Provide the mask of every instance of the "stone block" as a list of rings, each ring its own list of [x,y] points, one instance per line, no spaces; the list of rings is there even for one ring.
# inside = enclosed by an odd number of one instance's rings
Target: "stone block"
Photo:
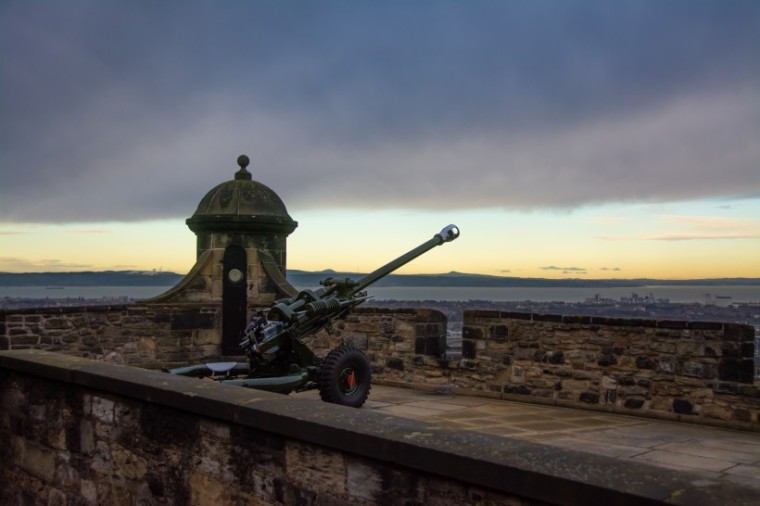
[[[98,497],[97,486],[93,481],[89,480],[82,480],[79,489],[80,495],[85,504],[89,506],[95,506],[98,502]]]
[[[572,373],[572,378],[578,380],[598,380],[600,376],[599,372],[588,371],[584,370],[573,370]]]
[[[689,401],[682,399],[674,399],[673,402],[672,408],[675,413],[691,415],[695,414],[694,412],[694,408],[693,404]]]
[[[156,405],[147,404],[142,407],[139,416],[139,430],[147,438],[159,443],[183,445],[184,444],[190,445],[198,439],[198,420],[195,416]],[[192,398],[188,397],[188,402],[193,402]]]
[[[203,505],[227,504],[230,499],[226,492],[228,486],[218,480],[205,475],[199,472],[194,472],[189,475],[188,482],[190,493],[190,504]]]
[[[734,419],[744,422],[752,422],[752,415],[751,411],[744,409],[738,408],[734,410]]]
[[[696,362],[692,361],[687,361],[682,364],[679,369],[679,373],[684,376],[695,378],[708,379],[713,379],[718,375],[715,367],[713,364]]]
[[[204,313],[188,312],[186,313],[182,313],[172,314],[170,324],[171,330],[184,330],[207,329],[213,329],[215,316],[214,314]]]
[[[44,326],[45,330],[59,330],[70,329],[74,327],[74,325],[72,321],[66,318],[62,318],[54,317],[55,318],[50,318],[45,321]]]
[[[672,400],[668,397],[664,397],[656,396],[651,399],[649,406],[651,410],[656,411],[666,411],[668,412],[672,410]]]
[[[483,339],[483,332],[481,328],[470,326],[463,326],[462,333],[462,337],[466,339]]]
[[[754,341],[754,328],[750,325],[727,323],[724,326],[724,341]]]
[[[285,465],[288,475],[292,477],[296,484],[301,485],[310,490],[335,494],[344,494],[346,490],[346,479],[347,471],[345,459],[342,453],[331,452],[316,446],[289,441],[285,445]]]
[[[101,422],[109,424],[113,423],[114,419],[114,402],[105,398],[97,396],[92,396],[92,414],[95,419]]]
[[[590,344],[599,347],[610,347],[615,343],[611,339],[603,337],[597,337],[596,336],[587,338],[584,342],[587,344]]]
[[[500,324],[502,325],[494,325],[489,328],[489,339],[496,341],[506,341],[509,335],[508,328],[506,325]]]
[[[754,363],[752,359],[722,358],[718,365],[718,376],[721,381],[732,381],[750,384],[754,382]]]
[[[737,341],[724,341],[721,346],[722,357],[727,358],[742,358],[742,343]]]
[[[404,371],[404,363],[402,359],[397,357],[391,357],[386,360],[385,364],[388,368],[400,371]]]
[[[415,338],[415,353],[420,355],[439,356],[444,354],[446,350],[445,336],[436,336],[434,337],[419,337]]]
[[[82,419],[79,424],[79,449],[82,454],[87,455],[91,455],[95,450],[95,435],[93,426],[90,420]]]
[[[531,389],[524,385],[505,385],[503,391],[503,392],[508,394],[525,395],[531,395]]]
[[[663,321],[657,321],[655,325],[659,328],[670,329],[685,329],[689,328],[689,321],[669,320],[665,320]]]
[[[655,395],[670,397],[681,395],[683,393],[683,389],[677,385],[667,381],[657,381],[652,384],[651,388],[651,392]]]
[[[677,361],[676,357],[665,355],[659,357],[658,363],[657,372],[661,373],[670,374],[675,374],[677,366]]]
[[[42,480],[49,483],[53,480],[55,472],[55,463],[56,457],[54,452],[39,446],[32,442],[19,438],[13,438],[14,452],[16,463],[19,467]]]
[[[734,418],[733,410],[723,405],[713,403],[711,404],[707,404],[702,407],[702,416],[709,418],[725,420],[730,420]]]
[[[476,348],[475,341],[468,339],[462,339],[462,357],[468,359],[474,359],[476,356]]]
[[[716,353],[716,348],[712,346],[705,346],[704,349],[704,355],[707,357],[718,357],[719,355],[717,351]]]
[[[582,392],[579,397],[579,400],[582,402],[592,404],[598,404],[600,397],[598,393],[592,392]]]
[[[507,368],[508,372],[508,377],[511,383],[525,383],[525,372],[524,368],[520,366],[515,365]]]
[[[361,332],[352,332],[347,334],[340,340],[344,343],[349,344],[361,350],[367,350],[369,347],[369,338],[367,333]]]
[[[675,343],[665,342],[653,342],[649,344],[649,349],[657,353],[666,354],[676,354],[677,351]]]
[[[380,470],[377,466],[373,466],[367,465],[356,459],[351,459],[348,463],[346,485],[349,496],[375,502],[380,496],[384,487],[384,479]]]
[[[676,352],[679,356],[684,357],[700,357],[705,356],[705,347],[702,343],[696,342],[680,342],[676,344]]]
[[[578,391],[582,391],[586,390],[589,386],[589,381],[583,381],[568,379],[562,379],[561,382],[561,387],[563,390]]]
[[[146,460],[127,449],[119,445],[112,445],[110,456],[115,468],[120,476],[128,480],[141,480],[145,477],[148,468],[148,464]]]
[[[561,323],[563,319],[563,315],[549,314],[533,314],[532,320],[538,322],[550,322]]]
[[[221,334],[215,329],[198,329],[195,333],[193,337],[193,344],[197,346],[208,345],[221,345]]]
[[[635,379],[631,376],[625,375],[617,378],[616,382],[617,380],[618,385],[623,386],[632,386],[636,384]]]

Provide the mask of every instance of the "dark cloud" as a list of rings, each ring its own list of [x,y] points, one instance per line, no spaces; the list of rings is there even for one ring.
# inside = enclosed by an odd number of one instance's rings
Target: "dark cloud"
[[[62,271],[81,270],[94,267],[90,264],[65,262],[55,259],[43,259],[35,261],[13,257],[0,257],[0,265],[9,272],[45,272]]]
[[[277,190],[290,208],[334,206],[447,208],[458,207],[570,207],[596,202],[688,199],[717,195],[760,194],[758,140],[758,44],[760,3],[736,0],[728,2],[418,2],[279,2],[220,3],[79,1],[73,4],[7,1],[0,4],[0,76],[2,80],[0,214],[7,221],[44,222],[118,220],[190,216],[198,200],[210,187],[232,176],[236,156],[245,151],[252,156],[254,177]]]
[[[574,267],[560,267],[551,265],[553,266],[546,266],[540,267],[541,270],[550,271],[563,271],[564,273],[573,272],[586,272],[587,270],[586,268]]]

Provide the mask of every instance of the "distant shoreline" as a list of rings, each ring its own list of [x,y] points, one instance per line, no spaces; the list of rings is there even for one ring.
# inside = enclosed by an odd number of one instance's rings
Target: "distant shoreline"
[[[560,279],[505,277],[453,272],[444,274],[412,274],[408,275],[392,274],[378,281],[374,286],[379,287],[390,287],[511,288],[639,288],[659,286],[748,286],[760,287],[760,278],[721,278],[678,280],[652,279],[648,278],[622,279],[588,279],[570,278]],[[175,286],[185,275],[169,272],[101,271],[78,272],[14,273],[0,272],[0,287],[71,287],[104,286]],[[329,271],[314,272],[295,270],[290,270],[287,274],[288,280],[296,287],[318,287],[320,281],[328,277],[357,279],[363,277],[363,273],[345,273]]]
[[[663,285],[659,286],[625,287],[470,287],[371,286],[367,289],[371,300],[424,301],[431,303],[477,301],[508,302],[526,301],[538,303],[560,302],[565,303],[582,303],[598,306],[636,304],[650,306],[654,304],[704,304],[726,306],[734,304],[751,304],[760,305],[760,286],[702,285],[679,286]],[[172,288],[172,284],[161,286],[86,286],[62,287],[52,290],[45,286],[0,286],[0,307],[16,307],[22,304],[26,306],[62,305],[128,303],[157,296]],[[303,285],[295,285],[299,289],[311,288]]]

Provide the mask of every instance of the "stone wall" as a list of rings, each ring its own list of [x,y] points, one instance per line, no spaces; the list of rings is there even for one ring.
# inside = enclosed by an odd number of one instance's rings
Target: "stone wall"
[[[446,315],[433,309],[384,309],[359,307],[331,331],[307,340],[316,353],[322,355],[342,341],[349,341],[366,352],[372,364],[374,380],[381,383],[539,403],[543,403],[710,424],[760,431],[760,390],[753,382],[754,329],[750,326],[724,323],[662,321],[467,310],[464,314],[462,359],[446,358]],[[219,359],[221,337],[220,306],[191,304],[136,304],[120,306],[17,310],[0,312],[0,349],[42,349],[149,368],[169,367]]]
[[[505,393],[547,398],[632,412],[643,411],[692,417],[757,423],[760,404],[760,389],[753,385],[754,330],[752,326],[724,323],[663,321],[470,311],[465,313],[463,357],[469,360],[469,365],[482,373],[484,383]]]
[[[164,367],[197,361],[207,357],[219,355],[221,336],[220,306],[216,304],[199,305],[195,304],[130,304],[132,305],[38,308],[0,311],[0,349],[18,350],[31,348],[59,352],[117,363],[149,367]]]
[[[513,506],[615,504],[621,506],[665,504],[680,505],[756,504],[757,490],[638,463],[477,433],[442,430],[423,423],[340,406],[134,368],[36,350],[0,351],[0,504],[93,505],[191,505],[274,504],[327,506],[406,504],[452,505],[507,504]]]
[[[380,381],[419,388],[452,389],[459,392],[529,402],[535,402],[734,427],[760,431],[760,388],[753,383],[754,330],[751,326],[725,323],[662,321],[467,310],[464,314],[462,358],[458,360],[409,352],[415,339],[409,336],[405,344],[381,353],[369,353]],[[343,332],[349,334],[358,326],[349,322]]]
[[[446,348],[447,318],[442,312],[431,309],[416,309],[408,308],[398,309],[360,308],[354,310],[345,320],[340,322],[328,333],[323,333],[308,343],[315,349],[324,351],[333,348],[342,342],[350,342],[367,353],[379,372],[383,371],[386,366],[392,368],[402,368],[401,357],[412,355],[421,355],[444,356]]]

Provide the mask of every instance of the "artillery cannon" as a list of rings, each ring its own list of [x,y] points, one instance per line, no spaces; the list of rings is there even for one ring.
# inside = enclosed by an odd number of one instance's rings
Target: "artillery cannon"
[[[172,374],[197,377],[207,377],[224,383],[283,393],[318,388],[323,401],[361,408],[369,395],[371,380],[370,364],[364,353],[350,344],[345,343],[332,350],[323,358],[317,357],[303,340],[322,330],[329,330],[333,323],[346,317],[352,309],[369,298],[364,289],[435,247],[454,240],[459,236],[459,228],[450,224],[429,240],[358,280],[326,278],[320,282],[321,289],[300,291],[296,297],[278,300],[265,312],[260,312],[252,318],[246,328],[240,345],[248,359],[248,363],[230,362],[210,363],[168,370]]]

